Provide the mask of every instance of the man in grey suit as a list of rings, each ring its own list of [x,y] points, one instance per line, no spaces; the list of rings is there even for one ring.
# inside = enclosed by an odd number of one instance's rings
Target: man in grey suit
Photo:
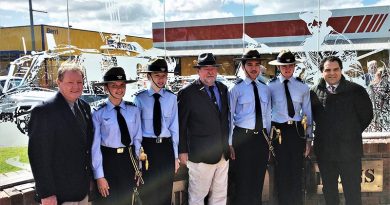
[[[58,71],[57,82],[60,91],[52,98],[46,101],[32,110],[30,122],[28,128],[29,138],[28,153],[31,166],[36,185],[36,200],[44,205],[71,204],[87,205],[91,179],[92,179],[91,164],[91,150],[93,135],[93,128],[91,118],[89,105],[84,101],[78,98],[81,96],[83,88],[83,73],[82,69],[79,65],[71,64],[63,64]]]
[[[189,186],[188,190],[189,196],[189,205],[202,205],[206,196],[208,195],[208,205],[225,205],[227,196],[227,180],[229,163],[228,162],[228,128],[229,130],[228,119],[229,114],[228,107],[228,98],[227,87],[220,82],[216,81],[218,65],[212,53],[204,53],[199,55],[197,65],[193,67],[198,69],[199,79],[181,90],[178,94],[179,124],[179,158],[180,162],[188,167],[189,171]]]

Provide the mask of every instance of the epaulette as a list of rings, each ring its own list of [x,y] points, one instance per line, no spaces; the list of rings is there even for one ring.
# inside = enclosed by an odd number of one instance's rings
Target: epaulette
[[[106,105],[107,107],[107,103],[105,102],[103,102],[99,104],[98,103],[97,107],[94,108],[96,111],[101,109],[105,107]]]
[[[270,83],[276,81],[278,78],[276,76],[274,77],[271,79],[270,79],[268,83]]]
[[[236,81],[235,79],[234,84],[236,84],[236,85],[241,83],[242,81],[243,83],[243,79],[241,78],[236,78]]]
[[[136,106],[133,102],[128,101],[124,101],[124,103],[125,105]]]
[[[144,92],[148,90],[146,89],[142,89],[138,91],[133,95],[135,96],[139,95],[139,94]]]
[[[295,77],[295,79],[303,83],[305,82],[299,77]]]
[[[265,85],[267,84],[264,82],[262,81],[264,80],[258,79],[257,78],[258,82],[259,82]]]
[[[165,88],[164,89],[164,90],[175,95],[176,95],[172,90]]]

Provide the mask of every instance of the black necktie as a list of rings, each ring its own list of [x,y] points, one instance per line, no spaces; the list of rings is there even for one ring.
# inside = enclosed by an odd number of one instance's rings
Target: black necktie
[[[288,115],[292,118],[294,117],[295,113],[294,107],[292,101],[291,97],[287,84],[290,81],[288,80],[284,80],[284,84],[286,97],[287,101]]]
[[[80,127],[84,135],[86,135],[86,128],[87,130],[86,123],[85,118],[84,118],[80,109],[77,103],[75,102],[73,107],[75,116],[78,124],[79,124]]]
[[[334,93],[335,95],[335,86],[331,85],[330,87],[329,85],[330,91],[333,95]]]
[[[153,124],[154,132],[157,137],[160,136],[161,132],[161,107],[159,99],[161,97],[160,94],[156,93],[154,93],[153,96],[155,100],[154,104],[153,115]]]
[[[209,91],[211,95],[211,99],[217,110],[219,111],[219,107],[217,101],[214,91],[214,86],[209,86]]]
[[[117,119],[120,130],[121,136],[121,143],[127,147],[129,147],[130,143],[131,143],[131,139],[127,125],[125,119],[121,113],[120,112],[120,106],[116,106],[115,109],[117,112]]]
[[[258,93],[258,89],[256,85],[255,81],[252,81],[251,83],[253,87],[253,90],[255,98],[255,109],[256,119],[255,126],[255,130],[259,131],[263,128],[262,117],[262,112],[261,108],[259,95]]]

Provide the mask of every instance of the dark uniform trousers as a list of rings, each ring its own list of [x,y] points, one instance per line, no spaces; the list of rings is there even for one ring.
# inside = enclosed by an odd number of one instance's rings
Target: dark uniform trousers
[[[101,205],[115,204],[116,205],[126,205],[131,204],[131,199],[133,188],[135,185],[134,175],[135,175],[134,169],[131,162],[128,148],[123,148],[123,153],[118,153],[116,148],[112,148],[101,146],[102,157],[104,174],[109,186],[109,196],[105,198],[101,196],[94,202],[94,204]]]
[[[298,133],[299,132],[303,134],[303,130],[301,122],[294,122],[293,124],[281,123],[272,122],[272,125],[281,130],[282,141],[280,145],[278,140],[273,141],[276,156],[275,173],[276,186],[277,190],[278,198],[279,205],[302,205],[302,180],[303,154],[305,146],[306,140],[300,137]]]
[[[360,184],[361,180],[361,173],[362,167],[361,160],[341,161],[335,161],[319,160],[318,164],[324,187],[323,190],[325,200],[327,205],[338,205],[340,201],[339,198],[338,186],[338,182],[339,174],[341,179],[343,188],[344,195],[346,199],[347,205],[362,205],[361,196],[361,188]]]
[[[233,131],[233,145],[235,152],[236,160],[231,160],[230,165],[231,165],[230,178],[229,194],[231,197],[230,201],[234,204],[240,205],[245,204],[251,204],[255,205],[262,204],[262,193],[264,181],[269,155],[268,146],[261,131],[257,133],[255,133],[251,130],[235,127]]]
[[[171,138],[161,138],[163,139],[161,143],[156,143],[156,138],[148,138],[144,137],[142,141],[142,145],[146,154],[148,155],[149,167],[146,171],[143,167],[143,172],[144,184],[140,192],[143,205],[171,205],[172,194],[174,174],[175,161],[174,156],[174,152]]]

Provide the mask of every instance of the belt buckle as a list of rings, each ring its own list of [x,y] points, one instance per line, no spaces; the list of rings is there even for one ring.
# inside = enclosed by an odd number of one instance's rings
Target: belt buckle
[[[120,154],[124,152],[124,148],[117,148],[116,150],[118,154]]]
[[[294,121],[292,120],[288,120],[290,121],[287,121],[288,126],[289,125],[293,124]]]
[[[157,137],[156,139],[156,143],[162,143],[163,140],[162,137]]]

